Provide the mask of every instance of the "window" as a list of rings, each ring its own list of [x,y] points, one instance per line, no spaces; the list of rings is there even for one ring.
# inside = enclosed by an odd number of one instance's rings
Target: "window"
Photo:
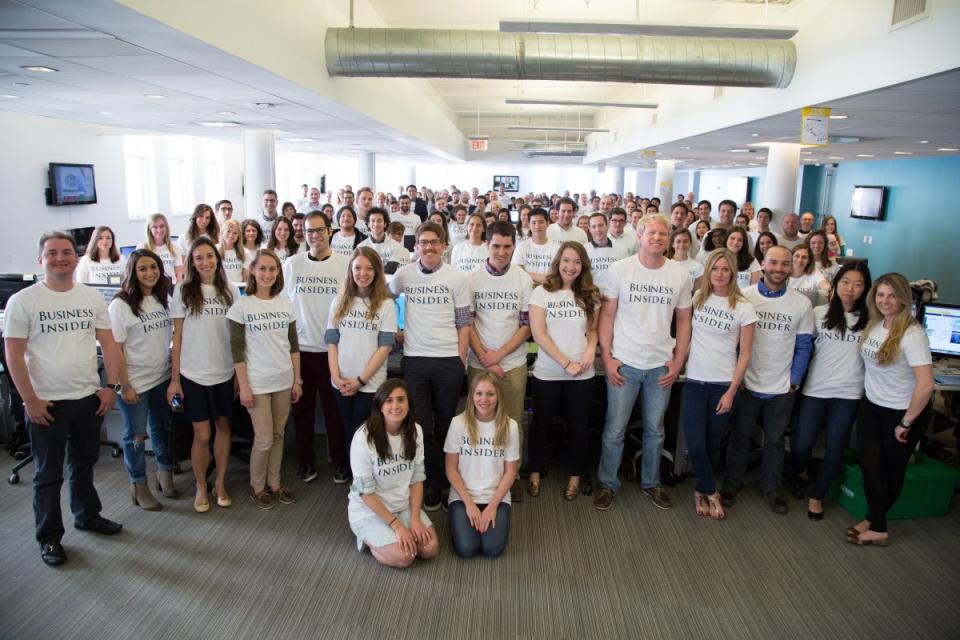
[[[191,214],[195,204],[194,199],[193,144],[192,138],[183,136],[169,136],[167,140],[167,156],[169,180],[171,214],[175,216],[183,216]]]
[[[224,151],[222,142],[214,140],[205,140],[201,141],[202,149],[203,177],[203,202],[212,205],[225,197],[225,186]]]
[[[135,220],[144,219],[157,210],[156,160],[154,136],[146,135],[123,135],[124,149],[124,160],[128,213],[129,218]]]

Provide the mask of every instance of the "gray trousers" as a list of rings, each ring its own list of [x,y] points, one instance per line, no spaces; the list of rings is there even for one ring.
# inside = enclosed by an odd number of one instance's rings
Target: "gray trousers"
[[[758,398],[747,390],[740,394],[737,408],[738,416],[732,426],[727,447],[727,474],[724,488],[737,490],[743,486],[749,460],[750,439],[758,420],[762,422],[763,438],[762,460],[760,488],[762,493],[766,494],[777,490],[781,484],[785,454],[785,434],[790,422],[795,393],[787,393],[767,399]]]

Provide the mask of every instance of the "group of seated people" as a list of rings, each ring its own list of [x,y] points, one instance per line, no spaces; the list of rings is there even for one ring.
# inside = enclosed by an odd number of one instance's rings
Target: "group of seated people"
[[[47,232],[38,243],[44,280],[9,299],[4,332],[9,371],[24,404],[36,462],[34,507],[42,559],[52,566],[66,561],[59,498],[65,456],[71,475],[71,506],[78,529],[114,535],[122,526],[103,517],[92,479],[103,414],[118,402],[124,424],[123,450],[132,503],[150,511],[163,508],[149,486],[144,453],[147,433],[156,457],[156,485],[164,498],[178,497],[170,448],[171,411],[193,425],[194,511],[233,505],[226,483],[235,400],[248,411],[254,434],[249,467],[249,499],[264,511],[297,500],[282,475],[284,431],[292,412],[299,479],[307,484],[318,477],[314,430],[318,398],[336,483],[349,484],[348,520],[359,544],[385,565],[400,567],[437,554],[438,540],[427,512],[448,509],[454,549],[461,556],[499,556],[507,546],[512,502],[541,495],[543,475],[555,460],[555,417],[565,426],[563,501],[575,501],[592,469],[588,424],[597,375],[606,379],[606,405],[593,507],[610,510],[619,489],[624,437],[639,396],[642,435],[641,490],[659,510],[673,507],[660,476],[665,414],[673,383],[685,372],[680,419],[696,481],[692,499],[697,515],[722,521],[744,487],[754,429],[764,430],[759,493],[773,513],[789,510],[781,489],[790,416],[797,414],[791,450],[793,470],[809,485],[807,511],[810,520],[822,520],[826,493],[838,474],[850,429],[855,422],[869,508],[868,517],[845,531],[846,540],[859,545],[887,545],[886,513],[899,496],[907,462],[929,416],[933,379],[928,338],[911,314],[911,292],[905,277],[893,272],[873,279],[864,262],[835,263],[827,230],[808,229],[803,241],[795,214],[785,215],[780,237],[762,220],[754,240],[749,219],[735,225],[736,203],[720,202],[720,220],[704,239],[689,231],[692,209],[680,196],[667,217],[651,208],[631,217],[646,199],[608,195],[578,220],[576,199],[562,196],[520,202],[516,221],[486,217],[480,195],[472,215],[461,201],[450,209],[442,192],[414,227],[408,248],[387,235],[392,220],[366,187],[332,219],[321,207],[304,213],[299,227],[277,214],[265,245],[262,221],[223,219],[227,202],[198,206],[178,247],[171,245],[166,218],[158,213],[147,222],[148,238],[125,261],[120,291],[108,306],[97,292],[75,283],[81,262],[71,235]],[[88,251],[103,259],[117,253],[112,231],[101,227]],[[812,474],[811,451],[820,431],[826,431],[826,457]],[[388,356],[402,347],[402,379],[386,377]],[[399,197],[401,214],[422,204],[415,189]],[[99,342],[109,387],[101,388],[94,355]],[[723,436],[728,437],[724,481],[716,479]],[[532,338],[538,353],[530,373],[527,369],[527,344]],[[529,378],[533,419],[523,419]],[[231,259],[242,261],[242,280],[228,270]],[[518,476],[525,448],[528,475],[524,486]],[[211,447],[216,464],[212,487],[207,478]],[[463,413],[457,410],[465,378],[468,390]]]

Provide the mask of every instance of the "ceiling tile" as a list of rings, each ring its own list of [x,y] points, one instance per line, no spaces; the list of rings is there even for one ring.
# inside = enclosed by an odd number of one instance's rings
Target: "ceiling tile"
[[[36,53],[30,55],[40,54],[44,55],[69,58],[80,57],[127,56],[147,56],[155,54],[147,50],[110,37],[102,38],[29,39],[6,40],[8,43]]]

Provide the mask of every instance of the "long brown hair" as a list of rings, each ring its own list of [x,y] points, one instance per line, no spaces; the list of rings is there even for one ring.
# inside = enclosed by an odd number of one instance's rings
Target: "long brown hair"
[[[254,273],[254,269],[260,259],[266,257],[275,260],[278,269],[277,276],[270,288],[269,295],[272,299],[283,291],[284,285],[282,262],[279,257],[274,251],[267,249],[259,249],[250,264],[245,291],[245,295],[251,296],[257,293],[258,287]]]
[[[722,259],[726,260],[728,267],[731,271],[730,283],[728,285],[727,300],[731,309],[735,308],[738,301],[745,299],[738,285],[737,278],[736,259],[735,254],[729,249],[724,248],[711,251],[708,255],[704,269],[704,275],[701,286],[695,294],[693,303],[697,309],[701,309],[708,299],[715,292],[710,275],[716,263]]]
[[[197,220],[203,213],[208,212],[210,217],[208,225],[204,233],[213,241],[214,245],[219,242],[220,238],[219,233],[219,224],[212,208],[209,204],[200,203],[195,208],[190,218],[190,223],[186,233],[188,241],[192,242],[198,238],[201,234],[197,225]]]
[[[278,241],[276,235],[276,229],[281,224],[287,225],[289,233],[285,248],[290,256],[294,255],[299,250],[300,246],[296,241],[292,221],[280,215],[274,222],[266,248],[275,251],[278,249]]]
[[[413,460],[415,456],[417,447],[414,408],[408,389],[404,381],[398,378],[390,378],[380,385],[374,395],[372,402],[371,413],[366,422],[368,443],[373,445],[380,460],[387,460],[393,453],[391,449],[382,412],[383,405],[395,389],[402,388],[407,397],[408,405],[408,412],[402,423],[400,432],[402,444],[401,457],[407,460]]]
[[[126,302],[135,316],[140,314],[144,297],[136,273],[137,264],[142,259],[153,259],[160,269],[160,277],[152,289],[151,294],[161,305],[164,309],[168,309],[168,300],[172,282],[165,272],[163,262],[157,254],[147,249],[138,249],[131,252],[126,264],[124,277],[120,291],[114,296]]]
[[[204,305],[200,276],[194,264],[193,257],[194,251],[201,246],[209,246],[214,252],[217,262],[213,285],[216,290],[216,299],[228,308],[234,301],[223,266],[222,257],[213,241],[205,236],[201,236],[192,242],[185,258],[185,277],[181,286],[183,303],[191,315],[201,315]]]
[[[114,263],[120,260],[120,254],[117,248],[115,234],[112,229],[108,226],[103,225],[96,228],[86,249],[86,256],[96,263],[100,261],[98,245],[98,239],[100,234],[105,231],[109,232],[111,236],[110,261]]]
[[[475,377],[469,388],[464,414],[464,419],[467,429],[467,433],[471,446],[475,446],[479,443],[478,426],[478,419],[473,399],[473,395],[480,382],[486,381],[492,385],[497,395],[497,405],[494,418],[495,429],[493,443],[495,447],[505,447],[509,434],[509,428],[510,418],[503,406],[503,394],[495,376],[487,371],[483,371]]]
[[[833,266],[834,262],[829,255],[829,243],[826,232],[821,229],[811,231],[804,240],[804,244],[809,250],[811,262],[815,267],[822,267],[829,268]],[[819,259],[813,253],[810,242],[813,237],[820,237],[823,242],[823,250]]]
[[[892,319],[888,334],[877,353],[877,362],[881,365],[887,365],[894,362],[899,352],[902,339],[908,330],[917,323],[912,312],[912,291],[906,278],[898,273],[887,273],[877,278],[873,283],[867,296],[867,304],[869,311],[869,320],[863,334],[864,338],[868,335],[875,326],[884,322],[884,317],[876,304],[876,296],[879,287],[883,285],[889,286],[902,306],[900,312]]]
[[[734,270],[739,272],[747,270],[755,259],[750,250],[750,239],[746,230],[742,227],[738,226],[734,226],[727,231],[727,236],[724,242],[724,249],[729,240],[730,236],[736,233],[740,235],[741,239],[741,247],[734,255],[735,257]]]
[[[383,302],[387,301],[389,297],[386,284],[383,265],[379,254],[372,247],[364,246],[355,249],[350,259],[347,271],[347,277],[343,286],[337,296],[332,324],[336,326],[346,316],[353,304],[355,298],[361,297],[358,286],[353,276],[352,269],[357,257],[364,257],[370,262],[374,270],[374,276],[366,296],[362,296],[368,300],[367,319],[373,321]]]
[[[543,286],[546,291],[553,292],[563,289],[563,283],[559,272],[561,256],[566,249],[572,249],[577,253],[581,263],[581,272],[571,286],[576,304],[585,312],[588,324],[592,322],[601,299],[599,289],[594,284],[592,280],[590,259],[582,245],[576,241],[564,241],[556,252],[551,264],[549,273],[546,277]]]

